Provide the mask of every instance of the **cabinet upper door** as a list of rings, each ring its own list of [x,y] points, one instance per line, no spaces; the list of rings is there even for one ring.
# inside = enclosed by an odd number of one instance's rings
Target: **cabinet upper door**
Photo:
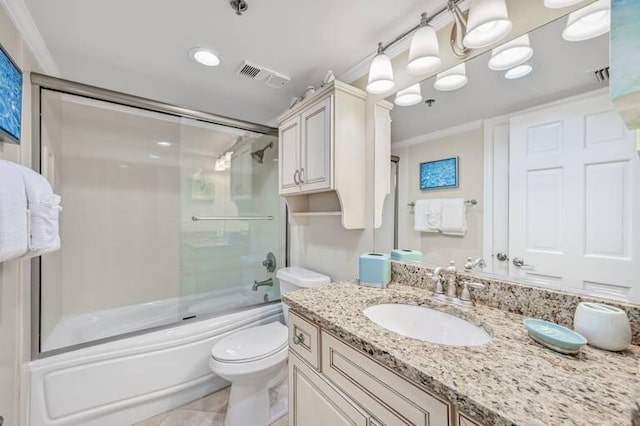
[[[301,125],[300,116],[296,116],[281,124],[279,131],[279,151],[280,155],[279,162],[279,194],[285,194],[295,193],[300,191],[299,179],[300,159],[300,147]]]
[[[330,96],[303,112],[301,116],[301,127],[302,131],[301,146],[301,156],[300,179],[303,192],[314,191],[332,188],[332,157],[333,153],[332,146],[333,141],[332,126],[332,104],[334,96]]]
[[[368,416],[352,402],[343,397],[301,360],[291,352],[289,359],[289,426],[366,426]]]

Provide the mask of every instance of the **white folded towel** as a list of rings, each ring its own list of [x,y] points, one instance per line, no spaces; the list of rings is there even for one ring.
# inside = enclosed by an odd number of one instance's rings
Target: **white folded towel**
[[[59,233],[59,212],[63,209],[60,207],[61,197],[53,193],[51,186],[43,176],[28,168],[19,166],[26,190],[28,209],[29,251],[24,258],[29,258],[39,256],[60,249],[61,244]]]
[[[442,200],[438,199],[426,199],[424,200],[417,200],[414,209],[414,227],[416,231],[423,232],[440,232]]]
[[[457,198],[453,199],[443,199],[441,232],[448,235],[463,236],[466,234],[467,227],[466,220],[466,210],[465,203],[463,198]]]
[[[18,165],[8,161],[0,160],[0,262],[2,262],[23,256],[28,251],[27,200],[25,186]]]

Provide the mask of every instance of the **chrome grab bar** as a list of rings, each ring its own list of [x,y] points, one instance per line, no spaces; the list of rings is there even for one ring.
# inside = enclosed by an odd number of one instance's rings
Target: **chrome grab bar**
[[[274,216],[192,216],[192,221],[196,222],[199,221],[219,221],[228,220],[249,221],[261,221],[274,220]]]

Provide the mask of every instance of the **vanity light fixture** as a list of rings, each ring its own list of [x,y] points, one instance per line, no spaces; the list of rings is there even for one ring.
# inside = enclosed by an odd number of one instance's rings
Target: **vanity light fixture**
[[[434,84],[434,89],[441,91],[451,91],[459,89],[466,85],[468,81],[466,74],[466,67],[465,63],[462,63],[441,73],[437,74],[436,80]]]
[[[366,89],[370,94],[382,94],[390,92],[396,86],[393,77],[393,71],[391,61],[389,57],[384,52],[383,44],[379,42],[377,54],[374,58],[370,66],[368,82]]]
[[[481,48],[489,46],[499,41],[509,34],[512,28],[512,23],[509,18],[507,9],[506,0],[472,0],[469,11],[469,15],[467,23],[467,31],[463,41],[464,45],[471,49]]]
[[[436,69],[441,65],[442,61],[440,57],[438,39],[435,29],[428,24],[427,14],[423,13],[421,19],[420,27],[415,33],[410,44],[409,55],[409,62],[407,66],[407,72],[414,75],[418,75],[425,74]]]
[[[220,64],[220,58],[219,54],[210,49],[201,47],[195,47],[189,51],[190,57],[197,62],[203,65],[212,67],[216,66]]]
[[[395,98],[394,103],[399,106],[412,106],[421,103],[423,99],[421,92],[421,88],[419,83],[416,84],[398,92]]]
[[[579,3],[583,1],[584,0],[544,0],[544,3],[545,7],[552,9],[562,8],[571,6]]]
[[[567,25],[562,34],[563,38],[568,41],[581,41],[591,39],[609,32],[610,28],[610,0],[599,0],[588,5],[583,8],[571,13],[568,18]]]
[[[510,80],[514,79],[518,79],[524,77],[532,72],[533,68],[531,64],[522,64],[508,70],[505,74],[505,78]]]
[[[488,65],[490,69],[498,71],[507,70],[515,67],[529,60],[533,55],[533,50],[530,45],[529,35],[526,34],[493,49]]]

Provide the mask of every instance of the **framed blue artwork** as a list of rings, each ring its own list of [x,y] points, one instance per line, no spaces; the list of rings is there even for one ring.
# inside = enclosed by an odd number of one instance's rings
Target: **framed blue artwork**
[[[0,45],[0,143],[6,139],[12,142],[20,143],[21,123],[22,97],[22,72],[13,61],[5,50]]]
[[[458,156],[434,161],[424,162],[420,164],[420,189],[423,190],[439,189],[444,188],[453,188],[458,187]]]
[[[640,79],[637,74],[640,66],[640,24],[640,3],[636,0],[611,0],[611,20],[610,43],[611,69],[610,95],[619,112],[625,121],[629,129],[640,129]]]

